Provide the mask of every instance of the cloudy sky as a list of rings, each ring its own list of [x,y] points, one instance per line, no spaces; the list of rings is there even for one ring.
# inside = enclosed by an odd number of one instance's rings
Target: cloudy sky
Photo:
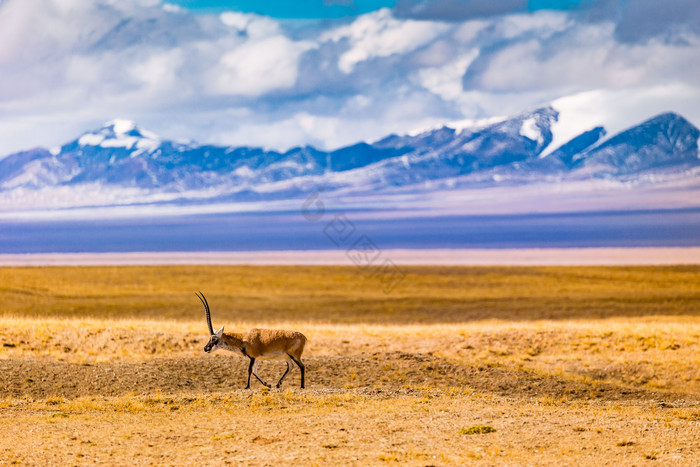
[[[22,149],[60,145],[114,118],[129,119],[166,138],[221,144],[252,145],[281,149],[304,144],[330,148],[457,120],[511,115],[552,102],[562,111],[562,124],[582,131],[602,122],[615,131],[667,110],[677,111],[700,127],[700,2],[694,0],[313,0],[306,1],[140,0],[0,0],[0,156]]]

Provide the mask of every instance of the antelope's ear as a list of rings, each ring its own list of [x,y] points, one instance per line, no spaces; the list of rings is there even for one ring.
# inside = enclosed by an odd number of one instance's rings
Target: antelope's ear
[[[221,337],[223,333],[224,329],[223,325],[220,329],[215,332],[215,334],[217,337]]]

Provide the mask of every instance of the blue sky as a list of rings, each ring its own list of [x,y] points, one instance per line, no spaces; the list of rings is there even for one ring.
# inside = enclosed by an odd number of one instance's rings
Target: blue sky
[[[307,0],[303,1],[273,0],[264,1],[252,0],[172,0],[169,2],[195,12],[218,13],[229,10],[264,15],[276,18],[297,19],[309,19],[336,18],[359,15],[371,12],[381,8],[394,8],[398,0]],[[570,10],[579,6],[583,0],[533,0],[518,2],[500,1],[514,10],[520,8],[524,11],[534,12],[545,9],[558,10]],[[495,0],[491,3],[498,3],[499,0]]]
[[[396,0],[360,0],[342,1],[316,0],[296,1],[282,0],[270,1],[248,0],[229,1],[223,0],[176,0],[169,2],[193,11],[209,13],[218,13],[229,10],[268,16],[275,18],[300,19],[340,18],[341,17],[354,16],[371,12],[384,7],[391,8],[395,7]]]
[[[451,122],[506,116],[551,103],[561,113],[556,133],[563,139],[603,123],[611,133],[667,110],[679,112],[700,127],[700,2],[693,0],[571,0],[352,0],[292,2],[153,0],[0,0],[0,157],[21,149],[58,146],[115,118],[129,119],[167,139],[192,139],[205,143],[261,146],[278,149],[307,144],[326,149]]]

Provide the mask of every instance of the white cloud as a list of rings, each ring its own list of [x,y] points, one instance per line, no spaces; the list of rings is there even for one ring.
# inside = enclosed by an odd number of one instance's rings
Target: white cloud
[[[118,116],[132,120],[168,139],[190,138],[205,143],[256,145],[279,149],[308,143],[328,149],[455,120],[509,115],[555,100],[564,115],[558,133],[565,136],[586,125],[605,124],[612,130],[669,109],[700,125],[700,39],[690,31],[677,41],[654,39],[634,43],[618,41],[613,22],[577,21],[573,14],[541,12],[527,15],[488,16],[479,20],[446,22],[399,19],[386,9],[357,17],[328,22],[285,22],[258,15],[230,12],[219,15],[194,14],[158,0],[5,0],[0,3],[0,155],[40,145],[47,147],[60,145]]]
[[[463,90],[462,79],[468,67],[479,54],[479,49],[472,49],[443,66],[426,68],[419,70],[417,74],[417,78],[420,84],[430,91],[440,96],[446,101],[456,100],[463,96],[464,92]]]
[[[222,23],[239,31],[244,32],[251,38],[262,38],[281,34],[279,23],[272,19],[260,15],[235,12],[225,12],[220,15]]]
[[[477,60],[478,66],[469,70],[468,79],[470,87],[489,92],[528,92],[548,89],[554,98],[588,89],[619,89],[634,87],[654,86],[662,82],[676,82],[695,83],[700,72],[700,57],[696,52],[700,44],[699,38],[691,38],[690,45],[681,45],[652,40],[644,44],[622,44],[615,41],[613,23],[596,23],[592,24],[571,24],[554,37],[548,38],[546,32],[551,27],[543,25],[545,32],[508,43]]]
[[[169,91],[174,87],[178,87],[182,91],[181,86],[177,86],[178,76],[178,71],[184,62],[184,58],[182,50],[178,49],[174,49],[161,53],[154,53],[148,57],[143,61],[132,64],[128,69],[128,73],[133,79],[161,92],[165,92]]]
[[[252,96],[257,96],[272,91],[291,87],[296,83],[298,72],[298,61],[301,54],[315,46],[310,42],[295,42],[283,36],[279,35],[258,40],[252,39],[239,46],[223,55],[217,67],[210,73],[211,81],[207,93]]]
[[[348,116],[316,115],[305,112],[300,112],[287,118],[277,120],[255,121],[252,116],[250,120],[241,118],[233,129],[219,128],[219,132],[211,137],[211,140],[219,144],[249,145],[284,151],[292,147],[310,144],[319,149],[331,150],[362,141],[374,141],[393,133],[406,133],[406,128],[423,127],[433,127],[445,120],[427,116],[416,116],[415,111],[421,108],[419,103],[406,102],[395,107],[387,108],[377,120]]]
[[[447,25],[435,22],[404,20],[396,20],[388,9],[382,9],[375,12],[360,16],[350,24],[328,31],[321,36],[320,40],[338,42],[347,38],[350,44],[350,49],[343,53],[338,60],[338,68],[345,73],[350,73],[358,63],[377,57],[385,57],[395,54],[410,52],[431,41],[441,33],[449,29]]]
[[[179,6],[174,4],[168,3],[163,3],[162,7],[164,11],[165,11],[173,13],[183,13],[185,10]]]
[[[469,44],[476,40],[479,34],[490,26],[492,23],[488,21],[476,20],[472,21],[468,21],[458,26],[453,35],[455,40],[461,43]]]
[[[504,17],[495,23],[498,35],[505,39],[510,39],[534,33],[539,39],[546,39],[550,37],[554,34],[562,31],[571,26],[572,22],[566,14],[562,12],[556,12],[542,11],[537,14],[521,14],[509,15]]]
[[[217,64],[212,70],[207,72],[205,78],[205,93],[211,94],[233,95],[255,97],[276,90],[290,88],[296,83],[298,75],[298,62],[301,54],[317,46],[313,41],[295,41],[285,36],[278,22],[272,19],[258,15],[234,12],[224,12],[219,17],[222,23],[233,30],[236,35],[243,33],[246,39],[241,43],[237,43],[222,52]]]
[[[0,66],[12,68],[32,63],[38,59],[47,60],[53,55],[61,56],[69,52],[74,46],[78,45],[81,38],[89,35],[92,28],[101,28],[106,21],[97,14],[90,14],[91,9],[87,2],[50,0],[10,0],[0,4]]]
[[[262,147],[268,149],[284,151],[295,146],[302,146],[310,143],[317,146],[321,145],[329,135],[334,135],[335,131],[334,119],[314,116],[303,112],[283,118],[271,120],[267,119],[261,119],[249,113],[246,118],[239,118],[235,126],[229,128],[217,127],[216,133],[211,135],[211,141],[220,144],[248,145]]]

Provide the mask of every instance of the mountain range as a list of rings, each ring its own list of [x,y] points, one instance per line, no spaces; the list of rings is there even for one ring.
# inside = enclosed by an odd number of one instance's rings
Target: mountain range
[[[364,142],[330,151],[321,150],[310,146],[298,147],[282,152],[253,147],[222,146],[165,140],[129,121],[114,120],[55,149],[38,148],[12,154],[0,159],[0,211],[169,203],[186,204],[261,202],[302,198],[320,188],[328,195],[341,198],[413,195],[528,186],[535,184],[561,185],[605,181],[627,186],[652,186],[669,181],[696,182],[700,173],[699,130],[682,116],[671,112],[658,115],[612,136],[602,126],[581,129],[579,134],[563,144],[552,148],[560,112],[548,106],[509,118],[434,128],[405,135],[391,135],[372,143]]]

